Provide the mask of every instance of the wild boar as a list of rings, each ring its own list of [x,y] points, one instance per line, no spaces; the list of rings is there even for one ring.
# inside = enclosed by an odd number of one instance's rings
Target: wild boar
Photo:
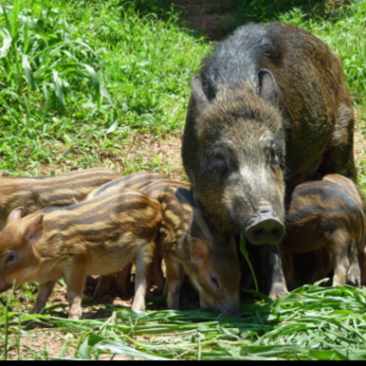
[[[272,298],[281,296],[287,291],[282,271],[278,246],[285,234],[285,203],[289,203],[292,191],[298,184],[326,174],[337,173],[345,176],[356,182],[356,171],[353,154],[353,141],[354,119],[352,104],[342,72],[342,64],[339,56],[315,36],[295,26],[277,23],[251,24],[240,27],[226,40],[216,45],[214,51],[204,59],[202,67],[191,83],[192,92],[188,107],[183,137],[182,154],[184,167],[193,187],[194,196],[198,205],[218,228],[233,233],[243,231],[252,245],[263,245],[262,264],[264,279],[264,291]]]

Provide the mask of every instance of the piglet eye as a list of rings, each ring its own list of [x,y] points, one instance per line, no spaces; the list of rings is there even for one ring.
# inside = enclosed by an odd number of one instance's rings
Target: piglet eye
[[[12,252],[11,252],[7,253],[7,254],[5,258],[5,264],[11,263],[12,262],[16,260],[17,258],[17,257],[16,253]]]
[[[217,287],[218,290],[220,288],[219,283],[216,277],[211,275],[210,278],[211,282]]]

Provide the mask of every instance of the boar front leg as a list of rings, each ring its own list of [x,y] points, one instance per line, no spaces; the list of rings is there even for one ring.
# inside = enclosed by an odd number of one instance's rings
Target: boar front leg
[[[54,281],[49,281],[44,283],[40,283],[37,297],[36,302],[31,312],[34,313],[42,313],[40,312],[44,309],[47,300],[51,294],[54,287],[57,281],[56,280]]]
[[[268,295],[271,299],[279,298],[287,294],[287,290],[286,283],[282,268],[282,265],[279,247],[278,245],[266,245],[262,245],[262,251],[261,255],[262,261],[262,268],[264,287],[264,293]]]

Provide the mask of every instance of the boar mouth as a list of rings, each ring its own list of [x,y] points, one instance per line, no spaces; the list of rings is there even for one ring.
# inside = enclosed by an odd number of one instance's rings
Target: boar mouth
[[[282,240],[285,234],[285,228],[282,222],[278,218],[271,214],[264,214],[266,215],[261,215],[252,220],[246,228],[245,233],[247,240],[253,245],[259,245],[270,244],[274,245],[279,244]]]

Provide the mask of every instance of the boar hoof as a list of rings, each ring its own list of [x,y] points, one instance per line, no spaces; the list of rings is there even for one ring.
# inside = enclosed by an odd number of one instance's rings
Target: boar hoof
[[[275,284],[272,288],[268,296],[270,298],[273,300],[280,298],[288,294],[286,287],[283,286],[283,284]]]
[[[347,279],[346,283],[353,286],[360,286],[361,284],[361,277],[359,271],[355,270],[356,271],[349,271],[347,275]]]

